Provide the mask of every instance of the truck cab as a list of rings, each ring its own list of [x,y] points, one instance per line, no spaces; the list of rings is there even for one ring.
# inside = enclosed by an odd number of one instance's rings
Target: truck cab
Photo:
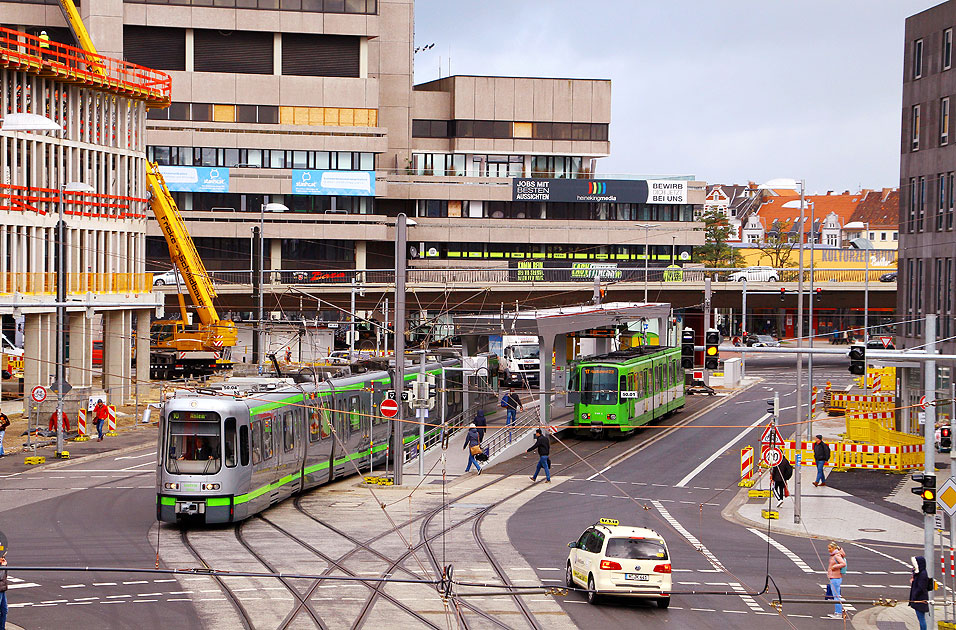
[[[539,380],[540,368],[539,345],[536,337],[514,337],[504,336],[502,340],[502,355],[500,367],[504,386],[527,386],[532,384],[537,385]]]

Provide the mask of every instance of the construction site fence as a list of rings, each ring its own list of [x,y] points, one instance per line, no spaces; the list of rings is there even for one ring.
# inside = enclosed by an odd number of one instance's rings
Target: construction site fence
[[[152,291],[152,273],[105,273],[82,272],[78,273],[67,273],[67,294],[102,293],[148,293]],[[0,295],[19,294],[39,294],[56,295],[56,272],[1,272],[0,277]]]
[[[895,471],[904,471],[923,467],[923,444],[895,445],[859,444],[846,441],[826,442],[830,448],[830,458],[826,464],[835,468],[858,469],[869,469]],[[814,466],[813,442],[804,441],[798,442],[790,440],[784,442],[782,449],[788,460],[795,463],[799,453],[801,465]]]
[[[891,411],[895,405],[895,396],[890,394],[877,394],[873,395],[844,393],[840,392],[830,392],[829,399],[826,403],[828,415],[843,415],[852,410],[871,411]]]

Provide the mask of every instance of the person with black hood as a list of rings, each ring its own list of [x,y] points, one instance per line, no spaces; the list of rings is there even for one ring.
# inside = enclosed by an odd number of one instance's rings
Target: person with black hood
[[[479,442],[482,441],[486,431],[487,426],[487,422],[483,410],[479,409],[476,414],[473,423],[477,429],[479,434]]]
[[[909,598],[909,606],[914,609],[921,630],[927,630],[926,616],[929,611],[929,592],[932,580],[928,576],[925,557],[921,556],[910,558],[913,566],[913,573],[911,577],[911,584]]]
[[[469,448],[469,456],[467,465],[465,471],[466,473],[470,471],[472,464],[477,470],[477,474],[480,475],[482,469],[475,457],[481,450],[480,441],[478,430],[475,424],[471,423],[462,449]]]
[[[525,452],[530,452],[537,449],[539,459],[534,474],[530,478],[534,483],[539,472],[543,469],[546,475],[546,483],[550,483],[550,470],[549,459],[550,445],[548,437],[544,436],[540,428],[535,430],[535,443]]]

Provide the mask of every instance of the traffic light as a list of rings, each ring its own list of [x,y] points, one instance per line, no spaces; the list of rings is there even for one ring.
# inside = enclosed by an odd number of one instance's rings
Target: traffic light
[[[936,476],[923,473],[917,473],[912,475],[912,480],[920,483],[919,487],[911,488],[911,492],[918,495],[922,498],[922,510],[924,514],[936,514],[937,509],[936,496]]]
[[[951,450],[952,443],[951,434],[951,428],[948,426],[944,426],[940,428],[939,450]]]
[[[820,302],[822,298],[823,291],[822,287],[818,287],[814,288],[814,297],[816,302]]]
[[[777,418],[779,414],[778,405],[778,398],[766,400],[767,406],[767,413],[773,418]]]
[[[717,369],[719,362],[719,350],[720,334],[718,330],[711,328],[706,331],[705,336],[705,347],[704,368],[712,370]]]
[[[693,369],[695,364],[695,331],[690,328],[684,328],[682,333],[681,342],[681,367],[684,369]]]
[[[785,287],[781,287],[780,290],[780,301],[784,303],[786,295],[786,291],[787,291]]]
[[[850,364],[848,370],[851,374],[860,375],[864,375],[866,371],[866,349],[864,344],[853,344],[849,351]]]
[[[428,404],[428,409],[434,409],[437,399],[437,387],[435,374],[427,374],[426,377]]]

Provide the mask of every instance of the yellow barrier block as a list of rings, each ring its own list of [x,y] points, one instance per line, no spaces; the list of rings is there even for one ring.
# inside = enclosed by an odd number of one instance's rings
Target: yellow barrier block
[[[779,512],[775,510],[761,510],[761,517],[768,520],[779,519]]]
[[[87,436],[83,435],[84,436],[78,436],[74,438],[72,438],[72,441],[77,442],[89,441],[91,437]]]
[[[765,490],[757,489],[752,489],[748,491],[748,498],[770,498],[770,489]]]
[[[65,450],[55,453],[55,458],[62,459],[70,459],[70,452]]]
[[[28,465],[36,465],[45,463],[45,456],[31,456],[25,458],[24,463]]]
[[[755,484],[755,480],[753,479],[745,479],[738,482],[738,487],[751,487]]]

